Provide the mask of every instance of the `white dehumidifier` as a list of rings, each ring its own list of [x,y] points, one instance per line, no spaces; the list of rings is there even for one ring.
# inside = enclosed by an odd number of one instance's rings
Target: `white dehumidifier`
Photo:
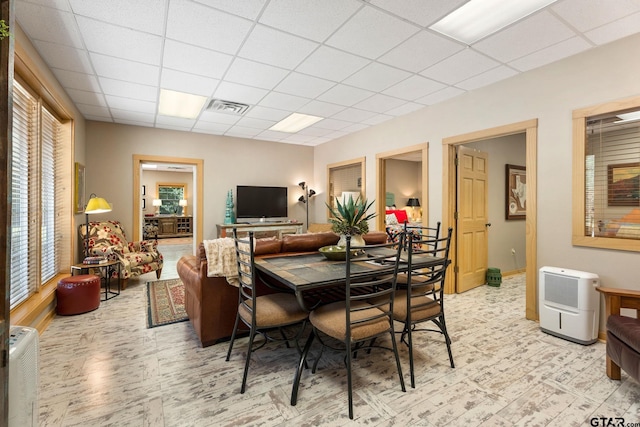
[[[39,409],[38,398],[39,376],[39,356],[38,333],[36,329],[22,326],[10,326],[9,348],[9,406],[8,423],[9,427],[38,426]]]
[[[561,268],[544,266],[539,270],[539,301],[540,327],[543,332],[574,342],[585,345],[593,344],[598,337],[600,298],[596,288],[599,284],[599,278],[597,274]]]

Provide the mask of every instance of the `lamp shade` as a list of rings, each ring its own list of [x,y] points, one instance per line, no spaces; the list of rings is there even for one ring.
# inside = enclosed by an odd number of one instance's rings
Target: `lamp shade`
[[[103,198],[92,195],[89,200],[85,209],[85,214],[91,214],[104,213],[112,211],[111,205]]]
[[[420,207],[420,203],[418,198],[409,198],[407,204],[407,206],[414,207]]]
[[[183,207],[187,206],[187,201],[186,199],[182,199],[180,200],[179,201],[179,206]]]
[[[154,206],[159,207],[157,206],[162,206],[162,200],[160,199],[153,199],[152,204]]]

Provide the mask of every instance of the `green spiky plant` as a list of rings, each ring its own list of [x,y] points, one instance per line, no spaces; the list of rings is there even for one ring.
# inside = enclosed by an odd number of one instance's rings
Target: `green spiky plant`
[[[4,20],[0,20],[0,40],[1,40],[11,35],[10,30],[9,32],[9,27]]]
[[[340,199],[336,199],[337,207],[334,209],[327,204],[332,217],[328,220],[332,225],[332,230],[338,234],[343,235],[359,235],[366,234],[369,230],[368,221],[376,216],[376,213],[367,214],[367,212],[374,202],[368,203],[366,199],[362,200],[359,196],[355,202],[350,195],[349,199],[340,204]]]

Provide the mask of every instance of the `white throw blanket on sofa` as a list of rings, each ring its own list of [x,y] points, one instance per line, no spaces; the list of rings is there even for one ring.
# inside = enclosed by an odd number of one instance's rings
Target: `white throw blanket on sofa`
[[[238,286],[238,280],[237,265],[234,239],[225,237],[212,240],[204,240],[203,242],[207,259],[208,269],[207,277],[217,277],[224,276],[231,285]]]

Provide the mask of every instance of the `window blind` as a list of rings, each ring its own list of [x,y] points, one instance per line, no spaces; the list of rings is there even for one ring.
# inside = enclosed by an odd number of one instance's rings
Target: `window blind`
[[[585,235],[632,239],[640,239],[640,122],[622,122],[614,113],[606,116],[587,119],[587,134],[585,152]]]

